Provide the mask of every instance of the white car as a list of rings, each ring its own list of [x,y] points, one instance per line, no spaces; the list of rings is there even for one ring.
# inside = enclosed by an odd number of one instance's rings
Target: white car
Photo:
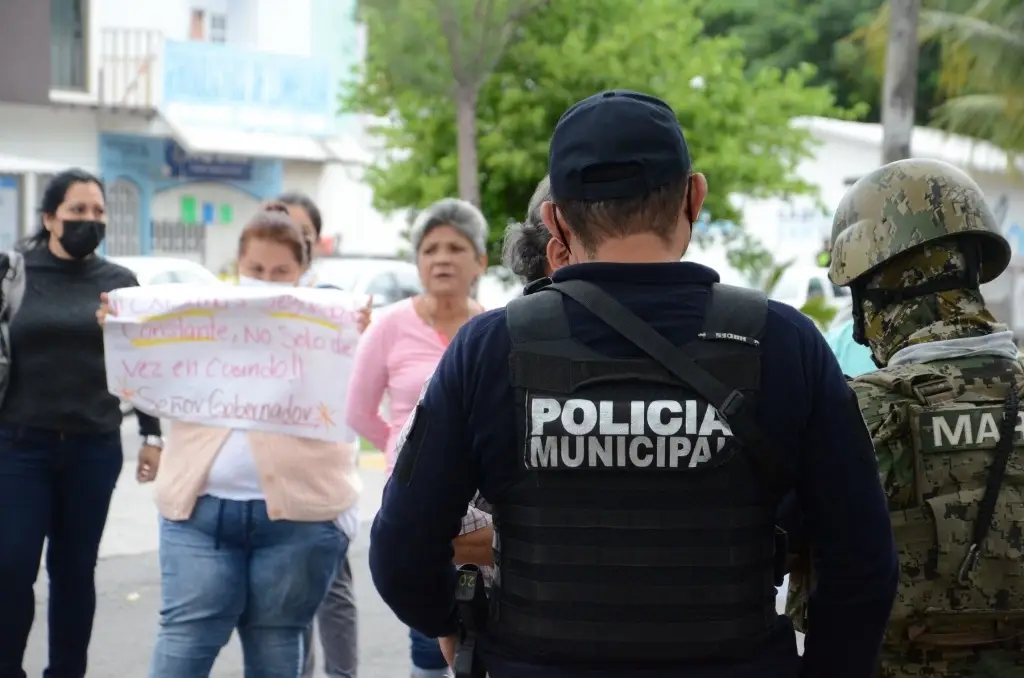
[[[226,284],[203,266],[190,260],[171,257],[153,256],[130,256],[128,257],[109,257],[110,261],[130,269],[137,277],[140,285],[148,285],[176,283],[215,285],[221,285]]]
[[[372,295],[374,310],[423,293],[417,267],[410,262],[390,258],[330,256],[315,259],[311,267],[318,284],[333,285],[345,291],[362,296]]]

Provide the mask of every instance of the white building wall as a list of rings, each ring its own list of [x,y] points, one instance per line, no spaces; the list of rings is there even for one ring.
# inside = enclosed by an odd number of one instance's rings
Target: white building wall
[[[800,178],[819,189],[823,210],[816,207],[814,198],[799,197],[788,200],[779,199],[739,201],[743,208],[743,220],[750,233],[755,234],[780,260],[793,256],[814,255],[821,248],[823,238],[830,236],[832,217],[850,182],[880,166],[880,150],[872,145],[851,140],[829,138],[818,135],[819,146],[814,156],[801,164],[797,173]],[[993,207],[1005,196],[1009,206],[1003,226],[1007,228],[1016,222],[1024,227],[1024,182],[1010,175],[982,170],[954,162],[970,174],[978,183]],[[929,154],[918,151],[923,157]]]
[[[226,0],[227,30],[227,39],[230,44],[247,49],[257,49],[259,42],[258,13],[259,5],[251,0]]]
[[[388,216],[383,215],[373,208],[373,192],[362,180],[362,169],[353,165],[331,164],[325,167],[319,195],[319,204],[323,215],[325,235],[341,234],[341,250],[346,253],[365,254],[394,254],[408,245],[401,235],[407,227],[404,212]]]
[[[0,104],[0,155],[16,156],[66,166],[78,166],[95,172],[98,165],[97,117],[95,111],[76,109],[26,106],[10,104]]]
[[[359,167],[334,163],[325,165],[311,162],[284,161],[282,191],[299,191],[311,197],[320,208],[323,221],[322,236],[342,235],[341,248],[343,252],[373,254],[394,254],[405,244],[400,235],[406,225],[402,214],[384,217],[372,207],[372,190],[361,181],[362,171]]]
[[[311,56],[311,29],[312,23],[311,0],[248,0],[259,8],[256,15],[257,27],[257,45],[261,51],[307,57]]]
[[[282,192],[299,192],[305,194],[319,204],[322,194],[321,189],[325,164],[312,162],[287,160],[283,162],[282,187]]]
[[[41,107],[7,104],[0,104],[0,174],[14,174],[20,178],[21,188],[19,193],[15,237],[25,235],[36,227],[38,220],[36,212],[39,207],[44,180],[40,177],[71,167],[78,167],[93,172],[98,172],[97,120],[95,112],[88,110]]]

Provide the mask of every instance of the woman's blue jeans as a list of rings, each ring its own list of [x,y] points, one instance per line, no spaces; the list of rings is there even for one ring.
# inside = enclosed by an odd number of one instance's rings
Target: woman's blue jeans
[[[304,636],[348,548],[348,539],[333,521],[312,522],[270,521],[264,501],[233,501],[201,496],[190,519],[183,521],[160,520],[160,555],[162,598],[159,632],[150,671],[150,678],[207,678],[221,649],[237,629],[243,650],[245,678],[300,678],[305,655]]]

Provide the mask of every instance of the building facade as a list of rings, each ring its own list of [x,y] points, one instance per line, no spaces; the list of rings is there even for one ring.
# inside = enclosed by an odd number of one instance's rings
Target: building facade
[[[7,66],[0,70],[0,247],[5,247],[37,225],[36,209],[44,186],[53,173],[75,165],[101,174],[107,185],[109,219],[106,252],[112,255],[163,254],[188,257],[217,270],[233,258],[240,228],[260,203],[286,190],[300,190],[319,200],[359,190],[352,170],[369,159],[360,147],[360,125],[353,118],[338,116],[338,92],[362,55],[362,31],[354,20],[354,0],[163,0],[158,4],[131,0],[4,0],[0,5],[0,57]]]

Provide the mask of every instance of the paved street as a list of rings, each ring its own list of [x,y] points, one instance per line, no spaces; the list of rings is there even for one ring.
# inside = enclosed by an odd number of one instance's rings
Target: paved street
[[[134,479],[134,458],[139,446],[134,419],[128,419],[123,433],[126,461],[114,499],[101,550],[101,560],[97,570],[98,609],[90,659],[89,678],[144,678],[156,633],[159,599],[156,512],[149,487],[139,486]],[[396,678],[408,674],[407,632],[394,618],[377,595],[370,580],[367,563],[369,521],[378,509],[383,482],[383,466],[379,455],[365,455],[362,465],[365,488],[361,502],[362,530],[350,553],[356,585],[360,619],[360,678]],[[25,668],[31,678],[40,676],[45,665],[46,641],[45,625],[47,593],[45,570],[37,583],[37,622],[30,639]],[[213,678],[242,678],[241,655],[237,640],[233,639],[221,656],[212,674]]]

